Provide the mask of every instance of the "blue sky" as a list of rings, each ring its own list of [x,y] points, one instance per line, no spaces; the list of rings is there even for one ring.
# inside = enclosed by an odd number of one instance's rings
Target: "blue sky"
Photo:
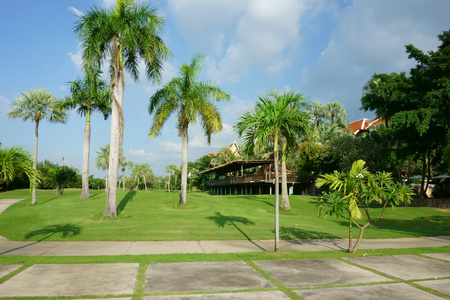
[[[199,126],[191,126],[189,133],[189,160],[193,161],[238,139],[231,128],[242,111],[252,109],[258,98],[272,89],[293,89],[302,93],[312,101],[317,100],[323,103],[336,100],[342,103],[349,112],[348,121],[374,116],[371,112],[364,113],[359,109],[363,86],[374,73],[409,71],[415,63],[408,59],[404,46],[410,43],[425,51],[434,50],[439,44],[436,36],[444,30],[450,30],[450,0],[357,0],[353,1],[309,0],[161,0],[147,2],[166,20],[163,38],[174,57],[164,64],[163,84],[177,74],[179,65],[188,61],[199,51],[207,56],[201,80],[214,81],[233,98],[230,102],[217,104],[223,117],[223,131],[213,137],[209,146]],[[80,64],[81,50],[72,30],[79,14],[94,6],[109,8],[114,4],[114,0],[18,0],[12,1],[0,0],[1,45],[0,50],[0,141],[4,146],[21,145],[32,152],[34,143],[34,126],[32,122],[5,118],[14,99],[30,89],[45,88],[59,98],[68,95],[67,81],[82,76]],[[181,140],[177,136],[175,119],[169,119],[158,138],[152,141],[147,136],[151,123],[147,108],[150,96],[161,86],[154,86],[143,76],[138,84],[127,76],[124,101],[125,127],[124,155],[135,163],[148,162],[156,175],[168,175],[164,172],[165,166],[172,163],[181,165]],[[67,124],[40,123],[38,161],[49,160],[58,164],[64,156],[66,165],[81,169],[84,127],[84,119],[71,110]],[[95,169],[94,159],[100,147],[109,143],[110,120],[104,121],[102,115],[93,115],[92,122],[90,173],[102,178],[105,172]]]

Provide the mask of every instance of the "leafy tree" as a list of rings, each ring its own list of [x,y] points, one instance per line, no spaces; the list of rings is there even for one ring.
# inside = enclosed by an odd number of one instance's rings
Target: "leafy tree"
[[[64,188],[67,185],[72,184],[77,181],[78,177],[78,170],[74,168],[66,166],[58,166],[49,170],[48,177],[48,182],[50,182],[51,186],[56,189],[55,195],[59,195],[63,194]]]
[[[242,148],[244,153],[253,153],[257,150],[266,147],[268,143],[273,147],[275,174],[279,173],[279,168],[278,155],[280,144],[286,143],[288,145],[297,144],[298,135],[307,132],[307,124],[304,119],[308,120],[308,116],[299,109],[303,99],[302,95],[294,92],[286,92],[284,93],[274,92],[259,98],[254,110],[245,112],[239,117],[238,122],[234,125],[234,129],[243,140]],[[275,252],[279,252],[279,175],[275,176]]]
[[[353,163],[349,173],[335,171],[331,174],[322,175],[317,182],[318,187],[326,186],[330,188],[331,192],[324,193],[317,206],[320,208],[319,215],[325,210],[325,215],[340,217],[349,220],[349,244],[348,253],[355,253],[361,242],[364,230],[370,225],[383,219],[386,206],[397,206],[402,202],[409,203],[413,194],[411,187],[402,185],[401,183],[394,183],[391,174],[384,172],[373,174],[368,171],[363,160],[358,160]],[[379,218],[372,218],[370,213],[371,203],[375,201],[383,206]],[[352,247],[352,225],[356,225],[360,230],[356,243]],[[363,225],[358,223],[356,219],[361,219],[361,214],[360,207],[364,210],[367,219]]]
[[[100,66],[106,58],[110,58],[109,63],[111,79],[112,97],[111,130],[111,149],[109,175],[110,185],[104,212],[104,216],[111,217],[117,216],[117,210],[116,203],[119,160],[122,148],[124,122],[123,111],[123,102],[125,82],[124,71],[129,71],[136,82],[139,78],[139,59],[142,58],[146,68],[147,78],[154,81],[160,81],[163,61],[171,55],[161,38],[163,19],[157,15],[157,10],[145,4],[137,4],[132,0],[118,0],[115,6],[108,10],[96,7],[79,16],[74,30],[82,44],[84,64],[88,66]]]
[[[38,145],[38,131],[39,125],[42,120],[46,120],[50,122],[59,123],[65,123],[67,119],[67,112],[62,106],[62,102],[49,92],[43,89],[37,90],[30,90],[26,93],[22,93],[21,97],[15,99],[12,105],[13,109],[7,114],[8,118],[19,118],[25,121],[30,120],[34,121],[35,125],[35,139],[33,161],[33,169],[36,170]],[[32,199],[31,204],[37,204],[36,193],[36,185],[32,183]]]
[[[188,154],[188,129],[190,124],[195,124],[199,116],[202,124],[209,145],[212,133],[219,132],[222,128],[222,121],[219,113],[217,109],[212,103],[213,100],[229,100],[230,96],[213,83],[207,82],[199,82],[198,78],[203,67],[204,55],[198,54],[192,58],[190,64],[182,64],[180,68],[179,76],[170,80],[163,88],[158,90],[151,98],[148,110],[150,114],[154,114],[152,126],[148,135],[153,138],[159,135],[164,124],[171,115],[176,112],[178,113],[177,127],[178,133],[182,140],[182,150],[181,157],[182,163],[181,182],[180,205],[186,205],[187,172]]]
[[[69,81],[70,87],[69,93],[72,95],[65,98],[65,107],[70,108],[77,108],[77,113],[82,116],[86,116],[86,120],[84,132],[83,162],[82,175],[82,190],[80,199],[89,199],[89,166],[90,146],[91,126],[90,117],[92,112],[97,111],[101,112],[106,120],[111,112],[110,98],[111,98],[108,86],[100,77],[101,71],[97,69],[88,68],[83,79],[78,78],[74,81]]]
[[[33,167],[33,160],[31,154],[26,150],[22,147],[18,146],[3,148],[0,143],[0,184],[5,183],[7,190],[8,186],[8,183],[21,174],[25,174],[28,178],[32,186],[37,184],[38,177]]]
[[[106,170],[105,181],[105,192],[107,192],[108,188],[109,167],[110,159],[109,160],[110,154],[110,146],[109,144],[102,147],[100,147],[100,151],[97,151],[97,157],[95,160],[95,162],[97,169]]]

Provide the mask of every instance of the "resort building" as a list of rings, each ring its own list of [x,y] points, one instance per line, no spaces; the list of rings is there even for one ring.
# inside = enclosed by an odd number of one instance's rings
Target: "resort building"
[[[273,194],[275,181],[274,160],[248,160],[246,161],[232,161],[216,167],[204,171],[200,174],[210,174],[211,177],[207,184],[210,194],[229,195]],[[290,168],[288,166],[287,175],[287,181],[289,194],[293,194],[295,185],[299,183]],[[281,167],[279,171],[280,191],[281,193]]]

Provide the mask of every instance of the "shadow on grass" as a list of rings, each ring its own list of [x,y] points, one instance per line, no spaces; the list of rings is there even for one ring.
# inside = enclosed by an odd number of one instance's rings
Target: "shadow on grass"
[[[402,232],[407,233],[411,236],[417,236],[415,237],[426,236],[431,236],[450,235],[450,216],[435,215],[433,216],[422,217],[418,217],[411,219],[406,220],[398,219],[389,219],[389,217],[378,222],[372,223],[371,227],[368,227],[367,230],[385,230],[391,232]],[[340,220],[339,223],[343,226],[348,227],[348,220]],[[360,225],[365,222],[359,222]]]
[[[45,236],[37,241],[39,242],[46,239],[56,234],[61,233],[61,237],[64,238],[70,237],[78,235],[81,231],[81,227],[71,224],[60,225],[56,224],[58,225],[51,225],[41,229],[33,231],[30,232],[25,235],[25,238],[28,239],[32,238],[36,236],[44,235]]]
[[[129,201],[132,201],[133,197],[135,196],[137,192],[135,191],[129,191],[124,197],[119,204],[117,208],[117,214],[119,215],[125,208]]]
[[[252,225],[256,224],[248,219],[248,218],[236,216],[229,216],[223,215],[219,212],[215,212],[215,216],[205,217],[208,219],[212,221],[217,224],[218,227],[225,227],[225,225],[231,225],[235,227],[246,239],[259,248],[263,250],[265,250],[260,246],[253,242],[249,236],[236,225],[236,223],[240,223],[244,225]]]

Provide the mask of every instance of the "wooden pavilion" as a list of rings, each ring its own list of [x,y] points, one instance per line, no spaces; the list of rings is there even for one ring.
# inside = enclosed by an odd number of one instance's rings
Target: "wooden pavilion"
[[[264,194],[270,194],[274,193],[275,176],[273,160],[248,160],[246,161],[232,161],[205,171],[201,172],[201,174],[211,174],[211,179],[207,182],[207,186],[211,194],[228,195],[241,195]],[[288,190],[291,195],[294,189],[294,184],[298,183],[298,182],[292,171],[288,167],[287,174]],[[280,190],[281,192],[281,167],[279,171]]]

